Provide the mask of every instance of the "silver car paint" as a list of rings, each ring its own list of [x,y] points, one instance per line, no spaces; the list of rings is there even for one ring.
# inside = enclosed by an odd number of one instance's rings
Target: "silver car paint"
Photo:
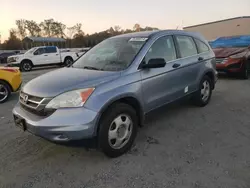
[[[26,120],[30,127],[39,127],[41,135],[38,130],[36,134],[56,142],[55,138],[51,137],[51,132],[55,133],[55,130],[61,130],[58,132],[74,133],[67,137],[71,140],[79,139],[79,133],[85,138],[92,137],[97,135],[97,128],[99,124],[99,119],[102,113],[106,110],[109,105],[118,100],[126,97],[130,97],[136,100],[140,107],[141,120],[144,120],[144,115],[150,111],[184,96],[196,91],[203,76],[208,72],[213,73],[216,82],[216,73],[213,62],[214,54],[212,50],[202,54],[198,54],[190,57],[178,59],[167,63],[165,67],[153,69],[138,69],[139,65],[151,46],[158,38],[169,35],[188,35],[199,39],[207,43],[203,37],[198,34],[181,31],[157,31],[151,33],[152,35],[131,64],[126,70],[119,72],[107,72],[91,70],[84,70],[72,68],[66,68],[50,72],[31,81],[23,87],[24,92],[35,96],[46,97],[54,97],[66,91],[82,88],[97,87],[85,104],[83,108],[63,109],[58,110],[50,116],[45,118],[32,121],[34,114],[28,113],[18,105],[14,108],[13,113],[18,116]],[[135,37],[138,36],[142,37],[149,34],[145,32],[143,33],[127,34],[127,36]],[[174,69],[172,65],[178,62],[181,66]],[[76,134],[81,124],[83,127],[83,131]],[[202,61],[197,61],[201,55],[205,59]],[[75,111],[75,115],[71,115]],[[52,129],[56,127],[60,129]],[[44,126],[45,131],[42,130]],[[188,88],[187,92],[184,91]]]

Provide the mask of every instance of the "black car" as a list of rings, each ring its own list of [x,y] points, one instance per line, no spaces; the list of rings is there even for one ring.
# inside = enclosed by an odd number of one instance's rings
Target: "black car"
[[[18,54],[15,52],[2,52],[4,53],[0,53],[0,64],[3,64],[7,63],[7,58],[10,56]]]

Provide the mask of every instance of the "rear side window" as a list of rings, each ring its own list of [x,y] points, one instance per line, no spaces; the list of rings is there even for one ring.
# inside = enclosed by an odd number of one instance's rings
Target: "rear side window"
[[[194,39],[196,44],[197,44],[199,54],[200,53],[201,53],[209,51],[209,47],[203,42],[197,39]]]
[[[177,43],[179,48],[180,54],[182,58],[187,57],[194,55],[198,53],[197,50],[196,46],[193,39],[191,38],[193,37],[185,36],[176,36]]]
[[[56,53],[57,51],[56,47],[46,47],[46,53]]]

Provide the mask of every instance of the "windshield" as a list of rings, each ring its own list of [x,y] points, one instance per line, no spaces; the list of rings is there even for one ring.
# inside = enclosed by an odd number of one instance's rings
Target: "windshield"
[[[73,67],[77,68],[81,68],[97,70],[108,71],[120,71],[125,69],[130,65],[137,54],[144,44],[146,42],[147,38],[135,38],[121,37],[119,38],[114,38],[108,39],[100,43],[90,50],[84,55],[80,58],[74,63]]]
[[[24,53],[27,54],[32,53],[38,48],[34,47],[36,48],[32,48],[26,52]]]

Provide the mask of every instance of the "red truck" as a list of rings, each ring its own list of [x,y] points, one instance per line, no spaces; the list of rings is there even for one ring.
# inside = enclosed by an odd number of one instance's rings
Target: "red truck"
[[[214,41],[210,43],[214,51],[216,58],[216,68],[219,73],[222,72],[230,74],[235,74],[239,75],[242,79],[247,79],[249,78],[250,68],[250,36],[234,36],[232,37],[221,37]]]

